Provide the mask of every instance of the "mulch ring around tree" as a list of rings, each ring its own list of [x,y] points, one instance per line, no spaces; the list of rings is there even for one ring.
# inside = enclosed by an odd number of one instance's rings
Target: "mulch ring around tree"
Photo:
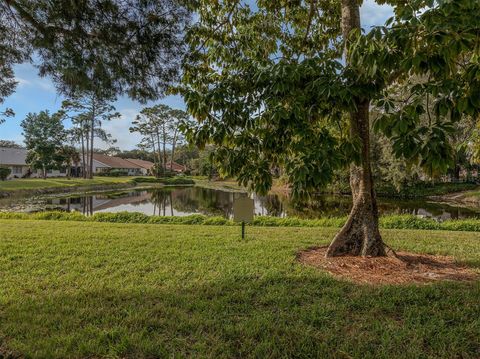
[[[315,247],[298,253],[297,258],[301,263],[319,268],[331,273],[334,277],[351,281],[356,283],[377,285],[394,284],[424,284],[441,281],[458,281],[465,282],[480,279],[480,274],[470,268],[456,262],[453,257],[402,252],[396,252],[397,256],[377,257],[366,257],[346,256],[325,258],[327,247]]]

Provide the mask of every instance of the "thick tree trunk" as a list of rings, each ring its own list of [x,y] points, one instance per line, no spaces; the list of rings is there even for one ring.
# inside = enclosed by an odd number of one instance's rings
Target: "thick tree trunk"
[[[360,140],[361,146],[361,163],[357,165],[351,165],[350,174],[350,182],[353,205],[347,221],[330,245],[327,252],[327,256],[353,255],[358,256],[386,256],[385,246],[380,235],[378,224],[378,211],[371,168],[370,155],[370,145],[369,100],[365,98],[356,98],[356,110],[350,113],[350,128],[351,138]],[[352,30],[360,29],[360,18],[358,0],[342,0],[342,24],[343,36],[347,40]],[[345,51],[346,62],[348,63],[348,51]]]
[[[353,255],[370,256],[382,256],[386,255],[385,247],[380,234],[378,224],[378,211],[371,168],[370,157],[369,134],[369,101],[365,100],[357,104],[358,108],[357,111],[351,114],[351,119],[350,123],[352,136],[358,137],[362,143],[361,158],[361,165],[351,165],[350,174],[350,184],[352,192],[352,199],[353,203],[351,211],[346,223],[330,245],[327,252],[327,256]]]

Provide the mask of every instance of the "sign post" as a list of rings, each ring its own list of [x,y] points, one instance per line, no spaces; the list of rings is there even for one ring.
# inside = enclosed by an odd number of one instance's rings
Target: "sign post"
[[[237,198],[234,202],[233,208],[234,212],[234,222],[241,222],[242,228],[242,239],[246,238],[245,237],[245,223],[249,223],[253,222],[254,212],[254,200],[247,197],[240,197],[242,198]]]

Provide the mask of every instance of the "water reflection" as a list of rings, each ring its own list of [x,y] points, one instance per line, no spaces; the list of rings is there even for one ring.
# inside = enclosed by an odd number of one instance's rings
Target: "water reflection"
[[[179,188],[168,188],[133,191],[53,198],[33,198],[21,200],[11,199],[0,203],[0,209],[7,210],[15,210],[32,211],[56,209],[70,211],[76,211],[89,215],[98,212],[116,212],[123,211],[140,212],[150,215],[173,216],[182,216],[199,213],[211,216],[223,216],[227,218],[233,217],[233,203],[235,198],[248,195],[244,193],[223,191],[198,187],[183,187]],[[351,205],[351,199],[346,196],[318,196],[307,204],[291,201],[287,196],[277,195],[255,196],[255,214],[282,217],[293,216],[305,218],[316,218],[324,216],[342,216],[349,212]],[[382,214],[409,214],[440,219],[463,218],[480,216],[480,209],[470,209],[442,203],[423,201],[386,200],[380,199],[379,204],[379,209]]]

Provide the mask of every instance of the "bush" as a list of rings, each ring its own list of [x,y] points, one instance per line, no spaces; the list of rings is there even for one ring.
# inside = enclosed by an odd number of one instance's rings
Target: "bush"
[[[7,167],[0,167],[0,180],[5,181],[10,174],[11,174],[11,169]]]
[[[380,218],[380,225],[382,228],[393,229],[413,229],[436,230],[441,229],[442,223],[430,218],[422,218],[410,215],[393,215],[391,216],[385,216]]]
[[[135,182],[136,183],[155,183],[174,186],[175,185],[194,185],[195,183],[192,179],[181,176],[176,176],[178,177],[161,178],[145,177],[136,177],[131,180]]]
[[[172,177],[176,175],[176,172],[170,171],[170,170],[167,166],[166,170],[162,165],[157,164],[153,166],[151,170],[152,174],[157,177]]]
[[[149,219],[148,215],[138,212],[124,212],[110,213],[95,213],[93,216],[89,217],[91,221],[102,222],[125,223],[148,223]]]
[[[128,176],[128,171],[124,170],[115,169],[112,169],[102,172],[94,174],[98,176],[113,177],[117,177]]]
[[[0,212],[0,219],[37,220],[83,221],[121,223],[158,224],[209,225],[222,225],[231,226],[240,224],[222,217],[210,217],[199,214],[195,214],[187,216],[149,216],[145,214],[137,212],[97,213],[92,216],[86,216],[76,212],[50,211],[32,213]],[[449,220],[442,222],[435,221],[434,219],[416,217],[411,215],[392,215],[380,217],[380,228],[391,229],[443,230],[454,231],[467,231],[480,232],[480,219]],[[330,227],[339,228],[346,222],[346,217],[330,217],[315,219],[303,219],[292,217],[283,218],[263,216],[256,216],[252,225],[258,226],[273,227]]]

